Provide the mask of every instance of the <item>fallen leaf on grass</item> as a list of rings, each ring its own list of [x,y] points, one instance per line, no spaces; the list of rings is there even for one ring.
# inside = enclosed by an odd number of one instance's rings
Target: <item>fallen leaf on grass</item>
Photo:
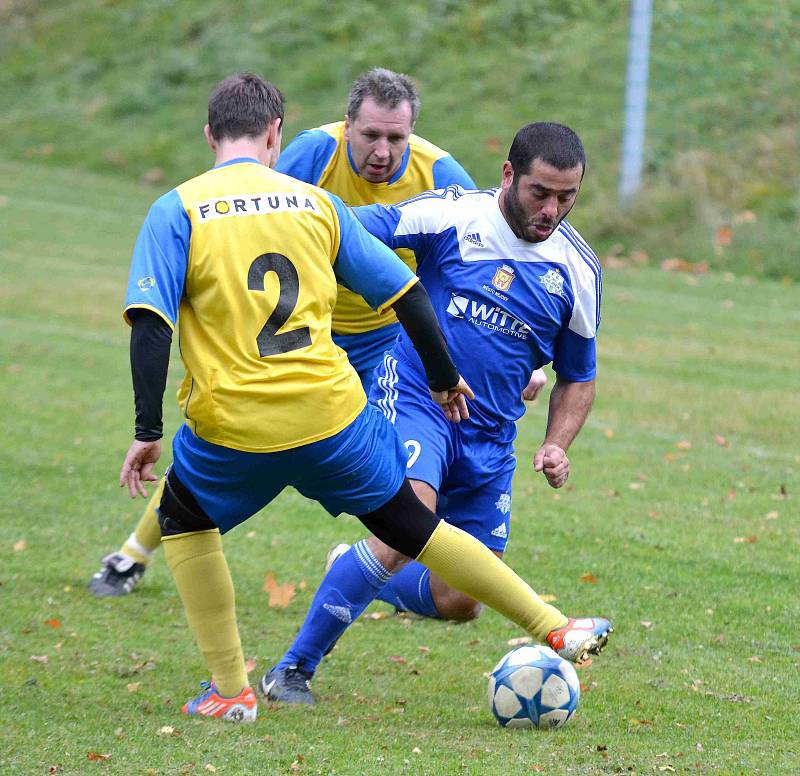
[[[111,754],[101,754],[90,750],[87,754],[87,759],[91,761],[107,761],[111,759]]]
[[[717,232],[715,241],[717,246],[725,246],[730,244],[733,236],[733,232],[731,228],[727,227],[720,227]]]
[[[652,629],[653,625],[653,622],[649,621],[640,621],[640,624],[646,629]]]
[[[680,440],[676,443],[676,447],[680,449],[685,450],[691,449],[692,445],[691,441],[687,440]]]
[[[724,447],[730,447],[730,442],[724,437],[718,434],[714,434],[714,440],[717,445]]]
[[[141,686],[141,682],[135,682],[127,684],[126,688],[129,693],[133,693],[138,691]]]
[[[417,754],[421,754],[422,752],[420,748],[419,747],[415,747],[412,749],[412,753]]]
[[[507,641],[507,645],[514,647],[521,646],[532,642],[532,637],[528,636],[522,636],[513,638]]]
[[[636,726],[650,726],[654,724],[652,720],[632,718],[628,720],[629,724]],[[663,755],[657,755],[658,757],[667,756],[665,752]]]
[[[25,539],[21,539],[13,544],[13,549],[15,552],[24,551],[27,547],[27,542]]]
[[[579,579],[580,582],[590,584],[597,584],[599,580],[594,574],[590,573],[584,573]]]
[[[178,737],[182,734],[172,726],[162,726],[158,731],[158,735],[167,736]]]
[[[603,430],[603,433],[606,438],[610,439],[614,437],[614,430],[611,428],[607,428]]]
[[[29,660],[42,664],[47,664],[49,659],[47,655],[31,655]]]
[[[738,544],[743,543],[748,543],[753,544],[758,541],[758,537],[754,535],[744,537],[734,537],[733,541]]]
[[[63,766],[59,764],[55,765],[48,766],[47,773],[50,774],[55,774],[63,772]]]
[[[419,647],[418,645],[418,650],[422,653],[430,653],[431,651],[430,647],[420,645]]]
[[[269,607],[286,608],[295,596],[295,586],[290,583],[283,583],[279,584],[276,580],[271,571],[266,575],[263,588],[265,592],[269,594]]]
[[[387,611],[379,611],[377,612],[373,612],[363,615],[361,619],[372,620],[380,620],[387,619],[390,615]]]
[[[749,660],[747,661],[754,663],[762,663],[762,658],[758,655],[754,655],[746,659]]]
[[[407,662],[406,658],[397,655],[393,655],[388,658],[391,662],[393,662],[397,664],[404,664]]]
[[[53,628],[60,628],[61,626],[61,621],[55,618],[51,618],[46,620],[45,621],[45,625],[46,624]]]
[[[211,773],[215,773],[217,772],[217,768],[213,765],[209,763],[206,763],[203,769]]]
[[[766,514],[765,519],[768,520],[777,520],[779,517],[779,512],[777,511],[771,511]]]

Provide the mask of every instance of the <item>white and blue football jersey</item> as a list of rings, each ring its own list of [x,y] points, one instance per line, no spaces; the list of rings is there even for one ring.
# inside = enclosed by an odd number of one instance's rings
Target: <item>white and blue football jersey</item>
[[[593,380],[596,369],[595,339],[600,320],[601,270],[597,257],[566,219],[548,239],[536,244],[516,238],[498,206],[500,189],[468,191],[456,186],[424,193],[396,205],[372,205],[353,209],[368,230],[391,248],[409,247],[417,256],[417,273],[428,292],[457,367],[477,396],[470,404],[471,418],[481,426],[517,420],[525,412],[521,394],[533,370],[550,363],[561,378],[578,382]],[[421,363],[405,333],[394,348],[397,355],[419,370],[421,382],[425,384]]]

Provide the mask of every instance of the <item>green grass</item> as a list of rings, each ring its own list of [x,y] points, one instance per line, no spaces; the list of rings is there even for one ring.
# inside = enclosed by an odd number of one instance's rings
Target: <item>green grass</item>
[[[58,4],[13,0],[0,5],[0,128],[5,156],[109,173],[131,181],[147,175],[161,191],[203,169],[210,161],[201,136],[207,94],[215,83],[230,72],[249,68],[270,77],[287,95],[286,142],[296,131],[341,117],[352,78],[369,67],[382,65],[411,73],[419,83],[424,106],[417,127],[419,133],[451,151],[483,186],[495,185],[514,131],[531,120],[558,120],[574,126],[586,143],[590,167],[576,220],[600,251],[626,256],[644,250],[654,265],[673,256],[756,277],[800,278],[797,244],[800,239],[800,103],[796,98],[796,74],[800,68],[800,0],[740,0],[735,3],[710,3],[706,0],[667,0],[654,4],[645,186],[632,211],[619,211],[616,194],[624,95],[629,2],[577,0],[555,4],[537,0],[448,0],[387,4],[341,0],[333,10],[321,0],[265,4],[250,0],[238,4],[235,11],[219,0],[169,4],[160,0],[68,0]],[[720,245],[720,230],[731,229],[730,240]]]
[[[568,613],[603,613],[614,620],[617,631],[606,653],[578,672],[584,687],[579,714],[569,726],[553,734],[499,730],[485,705],[486,674],[520,632],[491,611],[466,626],[397,618],[361,621],[351,628],[316,676],[317,709],[267,708],[255,725],[242,728],[183,718],[178,709],[206,675],[161,557],[133,596],[118,601],[95,601],[82,589],[104,553],[118,546],[137,520],[144,502],[129,502],[115,483],[131,435],[132,411],[126,329],[120,317],[130,249],[153,192],[113,177],[25,163],[0,162],[0,301],[3,347],[0,356],[0,419],[7,436],[0,455],[0,595],[6,607],[0,628],[1,771],[11,773],[205,774],[285,773],[562,774],[660,773],[787,774],[797,770],[796,708],[800,702],[798,527],[797,368],[800,324],[795,286],[730,276],[669,274],[647,267],[606,272],[598,398],[593,414],[571,452],[573,471],[569,486],[557,494],[530,470],[545,418],[542,401],[521,421],[510,564]],[[318,582],[327,546],[363,534],[354,518],[331,520],[321,508],[287,491],[270,508],[224,540],[236,584],[244,650],[263,672],[292,639]],[[262,584],[267,573],[299,587],[287,609],[270,608]],[[167,426],[174,431],[179,415],[167,398]],[[181,373],[177,362],[171,371],[170,392]],[[89,761],[90,752],[111,755],[108,761]]]

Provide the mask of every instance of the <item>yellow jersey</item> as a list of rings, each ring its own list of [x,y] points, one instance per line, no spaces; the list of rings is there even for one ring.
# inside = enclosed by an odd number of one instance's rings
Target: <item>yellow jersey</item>
[[[133,256],[125,309],[149,308],[178,330],[181,355],[187,374],[184,414],[195,435],[212,443],[248,452],[273,452],[311,443],[342,431],[362,410],[366,401],[361,385],[344,352],[332,341],[331,322],[339,282],[360,294],[380,313],[418,280],[391,250],[369,235],[336,196],[270,169],[253,159],[234,159],[184,183],[154,202],[139,234]]]

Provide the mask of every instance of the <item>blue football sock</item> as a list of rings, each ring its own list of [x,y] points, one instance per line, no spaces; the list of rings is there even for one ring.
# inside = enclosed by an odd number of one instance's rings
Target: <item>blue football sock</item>
[[[344,632],[351,622],[355,621],[374,599],[391,575],[380,563],[363,539],[338,558],[323,579],[312,601],[309,611],[301,628],[292,644],[277,664],[277,669],[298,666],[305,671],[314,672],[322,658]]]
[[[411,561],[388,581],[376,597],[380,600],[390,604],[403,611],[408,611],[432,618],[442,618],[434,604],[430,587],[430,570],[416,561]]]

